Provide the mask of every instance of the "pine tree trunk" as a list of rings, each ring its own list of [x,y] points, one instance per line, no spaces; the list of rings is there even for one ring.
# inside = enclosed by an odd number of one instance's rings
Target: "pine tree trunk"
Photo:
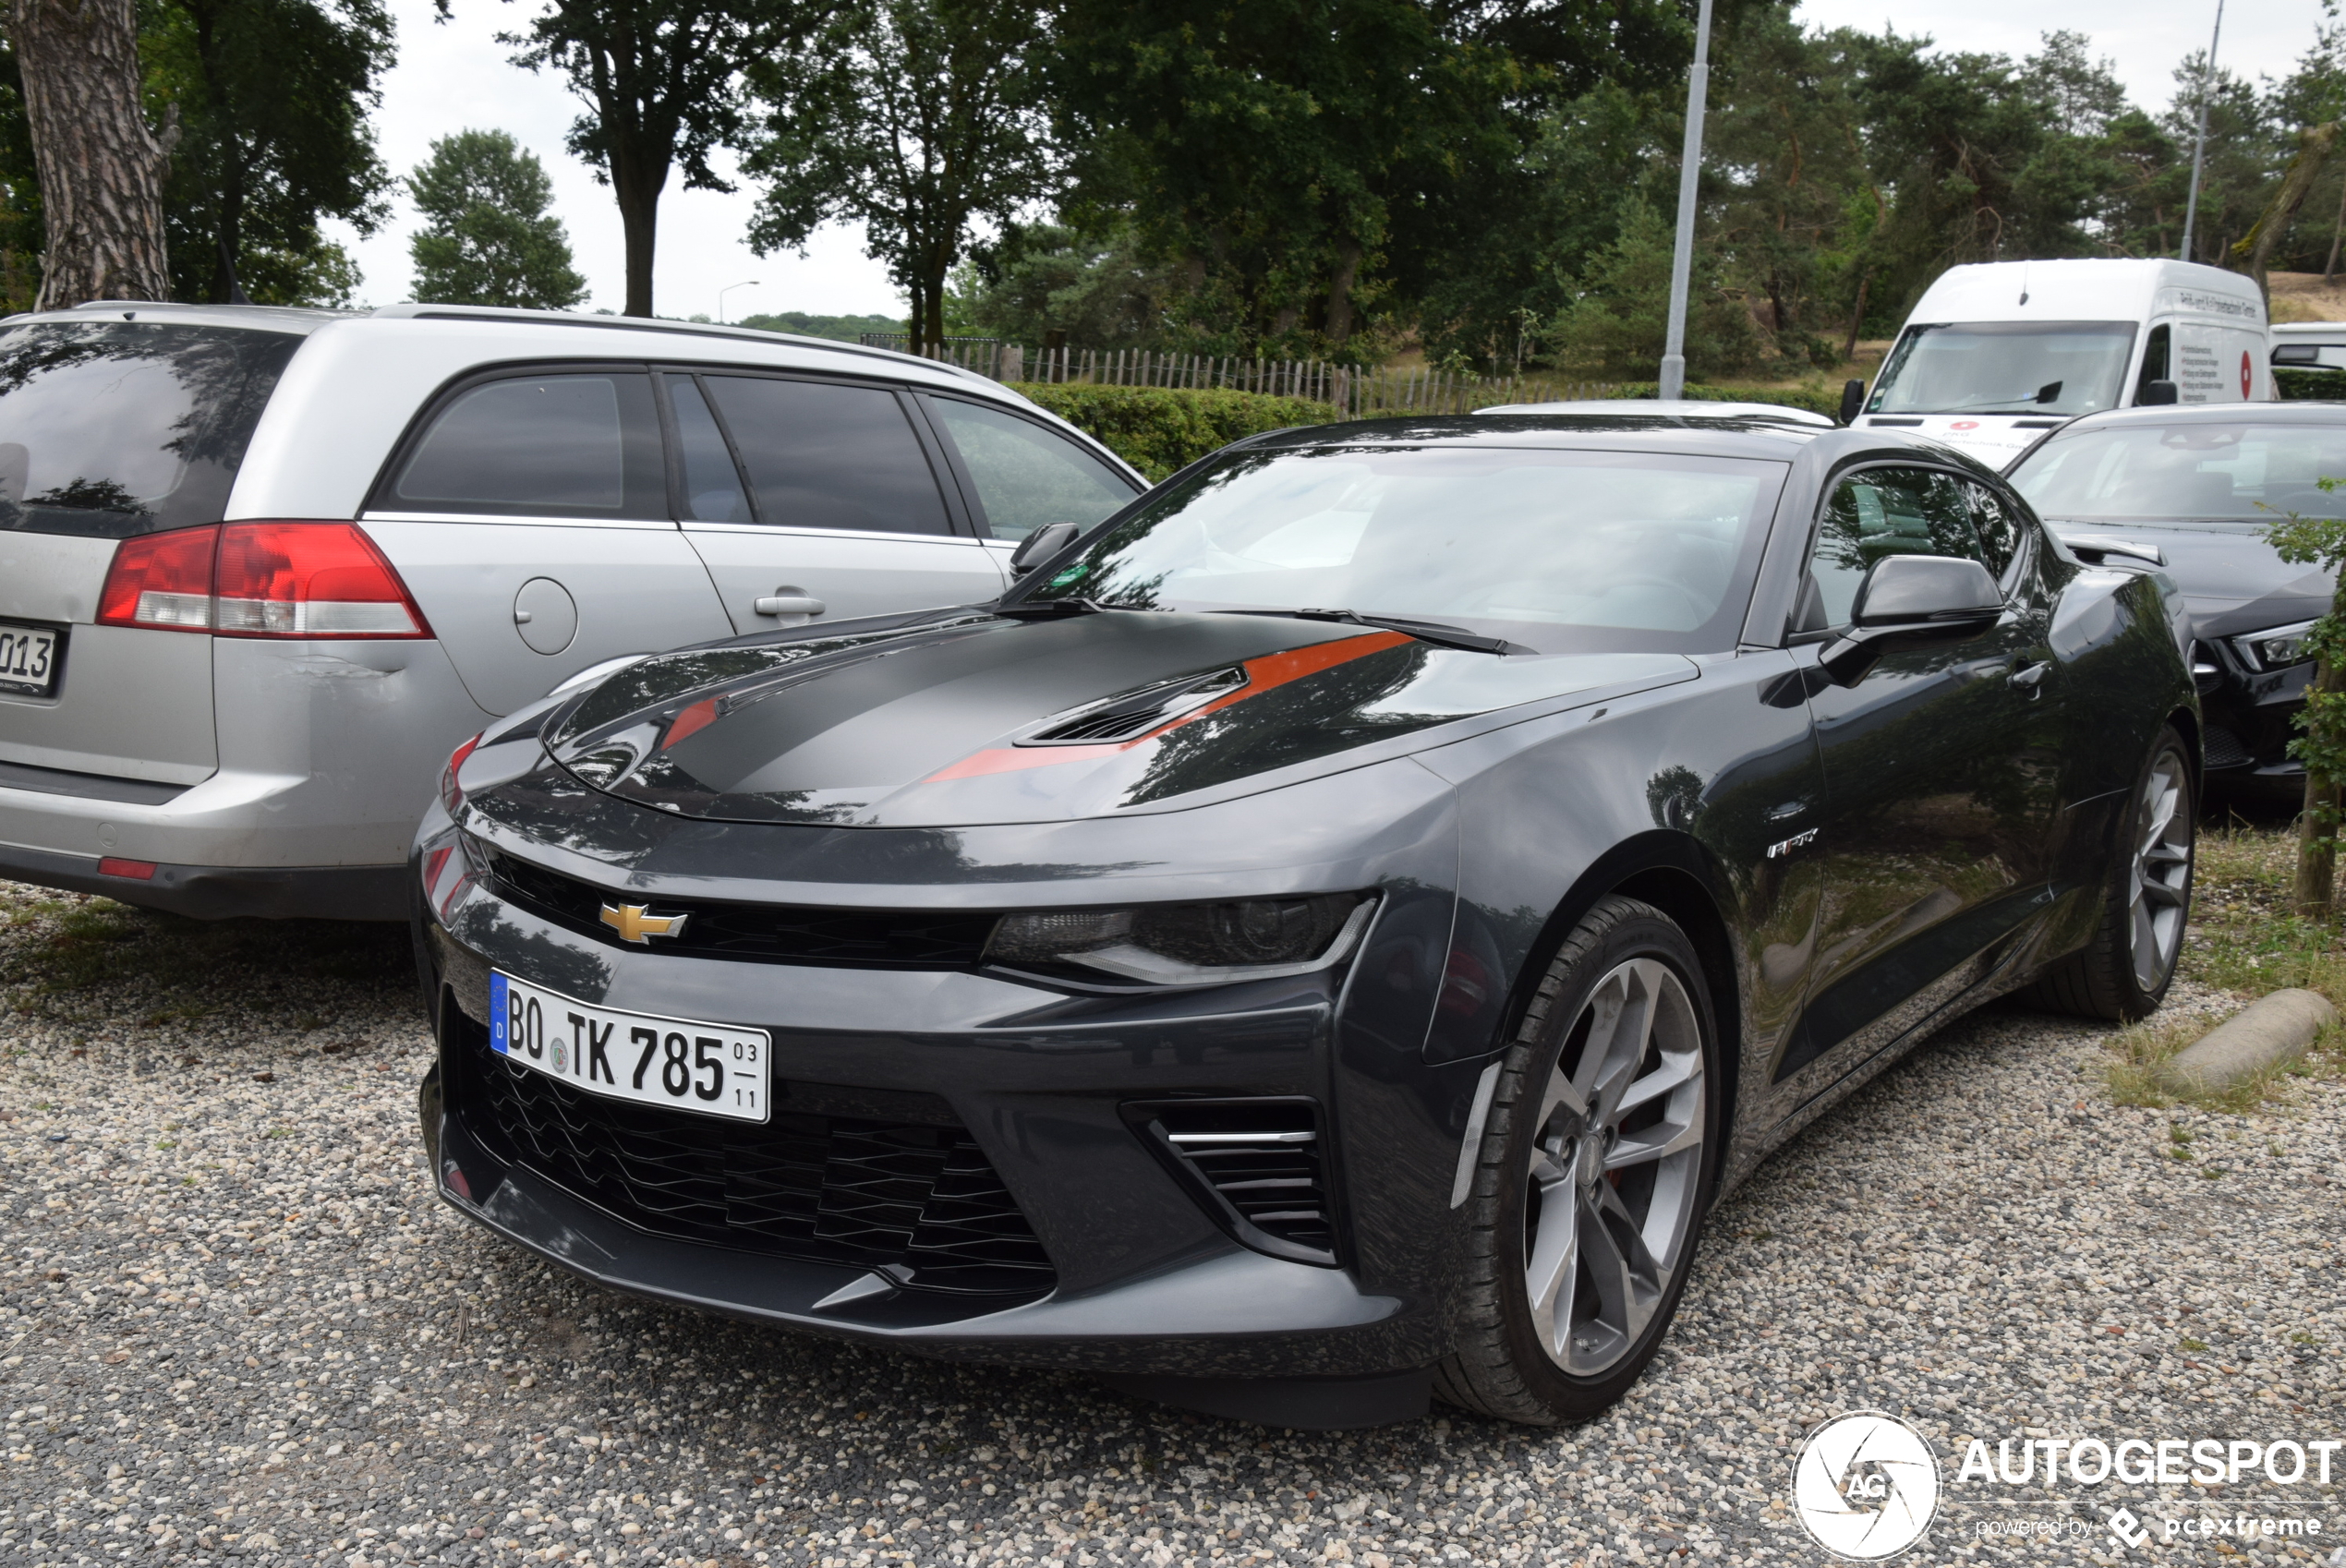
[[[169,297],[162,196],[169,148],[148,128],[141,103],[135,13],[130,0],[11,0],[9,34],[18,52],[47,235],[38,309],[62,308],[94,299],[161,300]]]

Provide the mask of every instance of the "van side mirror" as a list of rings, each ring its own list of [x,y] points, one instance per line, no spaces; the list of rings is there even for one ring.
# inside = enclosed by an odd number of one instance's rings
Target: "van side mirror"
[[[1875,561],[1858,588],[1849,631],[1825,648],[1819,662],[1837,685],[1855,685],[1884,650],[1894,645],[1955,640],[1975,636],[1993,626],[2002,611],[2002,595],[1982,563],[1966,559],[1894,554]]]
[[[2179,401],[2178,388],[2174,381],[2168,380],[2153,380],[2143,384],[2138,390],[2135,401],[2137,406],[2177,404]]]
[[[1032,532],[1016,549],[1010,561],[1009,569],[1012,577],[1021,577],[1030,573],[1042,561],[1056,554],[1077,537],[1081,531],[1080,525],[1072,523],[1058,523],[1046,525]]]
[[[1852,425],[1862,410],[1867,385],[1862,380],[1853,379],[1845,381],[1842,392],[1839,412],[1839,423],[1845,427]]]

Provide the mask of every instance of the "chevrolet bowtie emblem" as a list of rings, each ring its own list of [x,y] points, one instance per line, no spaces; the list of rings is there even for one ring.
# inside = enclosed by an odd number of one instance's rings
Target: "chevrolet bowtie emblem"
[[[600,911],[600,921],[616,930],[624,941],[647,946],[651,937],[680,935],[689,917],[685,914],[652,915],[646,905],[614,905],[604,904]]]

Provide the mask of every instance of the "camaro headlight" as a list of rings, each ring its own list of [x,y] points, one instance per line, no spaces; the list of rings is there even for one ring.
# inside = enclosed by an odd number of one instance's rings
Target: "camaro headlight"
[[[1199,985],[1304,973],[1338,962],[1356,946],[1374,907],[1373,894],[1343,894],[1006,914],[998,923],[984,952],[988,962],[1074,965],[1129,980],[1164,985]]]
[[[2313,656],[2304,648],[2305,639],[2316,622],[2308,621],[2234,637],[2233,643],[2252,668],[2263,670],[2281,669],[2304,662]]]

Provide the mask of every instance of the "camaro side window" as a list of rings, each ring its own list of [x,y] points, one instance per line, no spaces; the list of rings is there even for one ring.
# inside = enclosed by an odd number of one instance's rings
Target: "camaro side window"
[[[2007,591],[2013,586],[2013,574],[2020,559],[2023,527],[2021,517],[2007,500],[1984,485],[1971,484],[1965,486],[1983,552],[1981,558]]]
[[[1809,569],[1822,609],[1819,627],[1845,625],[1862,579],[1874,562],[1893,553],[1976,559],[1994,568],[1974,527],[1962,480],[1948,473],[1925,468],[1868,468],[1842,481],[1833,491],[1821,518]]]

